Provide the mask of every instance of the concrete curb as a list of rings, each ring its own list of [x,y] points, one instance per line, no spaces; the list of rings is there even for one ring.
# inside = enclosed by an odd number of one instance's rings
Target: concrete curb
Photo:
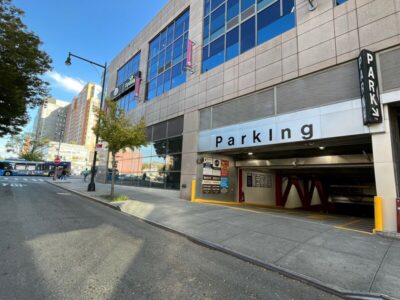
[[[151,225],[162,229],[181,236],[195,243],[204,247],[224,253],[252,264],[274,272],[276,272],[284,276],[304,283],[329,293],[345,299],[375,300],[379,299],[392,300],[396,300],[396,299],[386,295],[373,293],[351,292],[329,284],[324,283],[318,280],[302,274],[271,264],[259,260],[218,244],[198,238],[192,236],[185,233],[148,219],[124,212],[121,208],[100,200],[96,198],[56,184],[49,182],[48,183],[78,195],[111,208],[119,211],[123,214],[130,217],[134,217],[139,220]]]
[[[120,207],[118,206],[113,205],[107,202],[101,200],[94,197],[89,196],[83,193],[77,191],[55,183],[47,181],[49,184],[57,187],[75,194],[86,198],[94,202],[96,202],[103,205],[113,209],[116,210],[121,211]]]

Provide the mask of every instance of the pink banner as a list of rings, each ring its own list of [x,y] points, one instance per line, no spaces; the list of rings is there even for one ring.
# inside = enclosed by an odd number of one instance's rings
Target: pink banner
[[[140,90],[141,78],[138,76],[135,77],[135,82],[134,95],[135,97],[139,97]]]
[[[193,47],[193,43],[192,41],[188,39],[187,50],[187,66],[188,68],[192,68],[193,66],[192,59]]]

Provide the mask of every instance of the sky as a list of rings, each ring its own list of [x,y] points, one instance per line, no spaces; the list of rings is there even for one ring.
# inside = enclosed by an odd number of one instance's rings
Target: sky
[[[65,61],[69,52],[101,64],[108,63],[124,49],[129,43],[154,17],[169,0],[12,0],[15,6],[25,11],[23,21],[29,29],[38,35],[43,43],[41,48],[49,54],[53,61],[52,65],[53,69],[43,77],[50,85],[50,95],[58,99],[70,102],[74,96],[78,94],[85,83],[90,82],[100,83],[102,69],[82,61],[72,58],[72,66],[66,66]],[[26,132],[32,132],[33,122],[37,109],[30,112],[31,120],[25,129]],[[8,156],[4,148],[7,138],[1,138],[0,143],[0,157]]]

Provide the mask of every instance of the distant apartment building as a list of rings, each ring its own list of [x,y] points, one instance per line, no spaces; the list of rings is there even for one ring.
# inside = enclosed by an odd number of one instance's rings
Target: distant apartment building
[[[93,150],[95,145],[95,136],[92,129],[96,122],[95,109],[99,107],[99,94],[101,91],[100,87],[92,83],[87,83],[77,97],[73,99],[71,104],[67,107],[67,114],[65,127],[64,140],[65,143],[69,143],[86,146],[88,150]]]
[[[63,101],[50,97],[45,100],[44,104],[40,107],[34,122],[34,136],[35,140],[46,139],[58,141],[62,137],[65,126],[67,107],[70,103]]]

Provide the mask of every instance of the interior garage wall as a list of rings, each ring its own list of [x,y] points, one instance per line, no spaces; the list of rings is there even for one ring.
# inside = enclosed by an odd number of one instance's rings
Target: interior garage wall
[[[243,183],[242,190],[244,193],[245,203],[270,206],[275,206],[275,176],[273,172],[269,171],[264,172],[248,170],[242,170],[242,177]],[[271,188],[265,187],[248,186],[247,179],[250,174],[254,175],[259,174],[263,175],[267,174],[272,176]]]

